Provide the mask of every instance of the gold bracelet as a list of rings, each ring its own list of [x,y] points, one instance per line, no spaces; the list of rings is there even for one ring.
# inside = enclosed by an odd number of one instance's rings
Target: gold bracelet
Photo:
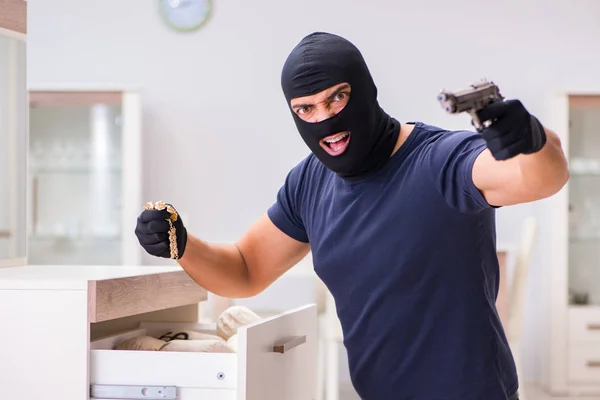
[[[175,209],[171,206],[162,201],[159,201],[155,203],[149,202],[145,204],[145,210],[162,210],[166,209],[170,213],[170,217],[166,219],[168,222],[170,227],[169,230],[170,254],[170,258],[177,260],[178,258],[178,252],[176,232],[173,222],[177,220],[178,214]]]

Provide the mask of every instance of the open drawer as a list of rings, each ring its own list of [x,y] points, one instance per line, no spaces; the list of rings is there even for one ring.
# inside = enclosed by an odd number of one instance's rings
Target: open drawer
[[[90,382],[92,399],[205,400],[311,400],[315,398],[316,389],[317,335],[317,314],[315,305],[307,305],[260,321],[238,329],[237,353],[216,353],[112,350],[116,344],[126,339],[141,335],[158,336],[170,329],[208,330],[216,331],[216,325],[174,322],[143,322],[138,329],[93,341],[90,346]]]

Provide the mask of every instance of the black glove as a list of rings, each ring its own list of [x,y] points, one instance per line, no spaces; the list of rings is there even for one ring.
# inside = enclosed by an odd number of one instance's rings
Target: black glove
[[[542,126],[538,119],[530,114],[519,100],[509,100],[490,104],[477,112],[477,116],[483,124],[484,121],[491,121],[491,125],[483,129],[481,133],[487,144],[487,146],[496,160],[506,160],[514,157],[520,154],[531,154],[537,152],[542,149],[546,142],[546,135]]]
[[[150,254],[159,257],[170,258],[170,249],[169,232],[170,226],[167,220],[171,214],[165,209],[163,210],[145,210],[138,216],[135,232],[141,246]],[[187,232],[182,220],[181,215],[178,214],[177,220],[172,223],[175,228],[178,253],[179,258],[183,257],[187,241]]]

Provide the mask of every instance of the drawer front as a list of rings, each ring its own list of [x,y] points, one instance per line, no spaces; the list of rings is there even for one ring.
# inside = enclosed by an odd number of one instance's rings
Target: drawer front
[[[308,400],[316,398],[317,344],[317,312],[316,305],[307,305],[242,328],[238,329],[238,349],[239,363],[238,400]]]
[[[569,343],[575,345],[582,344],[600,344],[600,309],[588,307],[573,307],[569,309]]]
[[[90,384],[103,385],[165,386],[224,389],[235,389],[237,382],[237,354],[167,352],[157,351],[92,350],[90,365]]]
[[[198,285],[183,271],[176,271],[172,272],[161,273],[92,281],[88,281],[88,320],[93,323],[176,307],[199,303],[207,300],[207,291]]]
[[[574,345],[569,348],[569,381],[573,383],[590,384],[597,384],[600,380],[600,349],[596,346]]]

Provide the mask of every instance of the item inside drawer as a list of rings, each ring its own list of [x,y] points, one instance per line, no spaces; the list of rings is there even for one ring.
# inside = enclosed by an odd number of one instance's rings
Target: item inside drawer
[[[97,340],[93,342],[92,348],[101,349],[139,351],[201,352],[210,353],[235,353],[237,349],[238,329],[248,325],[262,321],[260,316],[244,306],[232,306],[223,312],[214,324],[178,323],[171,322],[155,323],[140,323],[140,329],[130,331],[123,334],[111,336],[105,339]]]
[[[153,351],[186,352],[219,353],[235,353],[237,349],[237,333],[226,339],[218,335],[215,324],[172,323],[166,322],[142,322],[139,328],[93,341],[90,346],[91,350]]]

